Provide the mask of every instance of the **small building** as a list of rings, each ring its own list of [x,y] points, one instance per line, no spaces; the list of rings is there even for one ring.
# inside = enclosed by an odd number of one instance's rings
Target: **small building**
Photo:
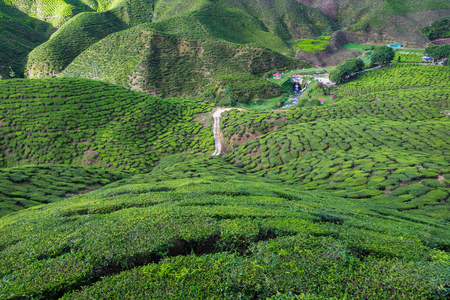
[[[433,59],[431,57],[427,56],[423,56],[422,59],[422,61],[430,61]]]
[[[280,73],[277,73],[273,74],[273,79],[281,79],[281,74]]]
[[[396,44],[387,44],[387,47],[396,48],[401,48],[402,46],[403,45],[398,43]]]

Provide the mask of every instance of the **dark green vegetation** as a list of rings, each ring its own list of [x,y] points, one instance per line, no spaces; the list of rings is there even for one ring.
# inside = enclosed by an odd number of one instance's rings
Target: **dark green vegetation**
[[[296,188],[243,174],[242,169],[228,165],[219,157],[177,157],[161,164],[169,165],[145,176],[141,175],[99,190],[0,219],[0,273],[3,278],[0,288],[5,299],[23,298],[108,299],[131,298],[140,299],[211,298],[248,299],[272,297],[276,299],[305,294],[310,298],[343,295],[353,298],[442,299],[447,295],[449,234],[444,226],[381,207],[335,197],[323,192],[300,191]]]
[[[370,65],[372,66],[389,63],[390,62],[394,59],[395,55],[395,54],[394,50],[390,47],[384,46],[379,46],[375,47],[371,56],[371,61]]]
[[[331,71],[329,77],[332,82],[339,83],[346,79],[346,78],[354,73],[361,71],[364,67],[364,61],[360,59],[356,59],[352,58],[353,59],[348,59],[343,63],[339,65],[335,69]]]
[[[425,54],[437,60],[439,60],[445,58],[449,58],[450,56],[450,45],[437,45],[431,44],[430,46],[425,49]]]
[[[31,18],[26,15],[13,6],[9,6],[0,0],[0,78],[21,77],[23,72],[24,59],[31,50],[41,43],[45,41],[52,32],[53,27],[49,24],[39,20]]]
[[[72,196],[81,193],[85,193],[117,180],[130,176],[123,173],[87,166],[50,165],[28,166],[4,169],[0,169],[0,217],[12,212],[42,204],[52,203],[61,200],[65,197]]]
[[[450,37],[450,17],[445,17],[432,23],[430,26],[424,27],[420,29],[424,36],[430,40],[432,40],[440,38],[445,38]]]
[[[161,157],[184,151],[192,153],[212,152],[214,148],[211,126],[205,127],[193,120],[194,114],[210,111],[209,104],[174,98],[163,99],[129,91],[117,86],[84,79],[60,79],[20,80],[10,80],[0,81],[0,138],[1,152],[0,163],[6,166],[12,166],[26,162],[39,163],[89,164],[133,171],[149,171]]]

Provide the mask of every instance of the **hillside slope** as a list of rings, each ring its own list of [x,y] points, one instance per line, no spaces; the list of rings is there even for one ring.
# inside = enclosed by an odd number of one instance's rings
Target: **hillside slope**
[[[214,143],[210,126],[206,127],[192,120],[194,114],[211,110],[208,104],[175,98],[163,99],[129,91],[117,86],[84,79],[73,79],[59,78],[43,80],[10,80],[0,81],[0,146],[0,163],[5,166],[13,166],[26,163],[43,163],[88,164],[137,171],[149,171],[162,156],[185,151],[193,153],[210,152],[214,151]]]
[[[286,1],[272,0],[262,5],[255,1],[224,1],[192,1],[190,6],[179,1],[157,2],[152,6],[146,4],[146,9],[152,8],[147,21],[141,18],[142,12],[134,14],[130,11],[136,5],[133,1],[127,11],[123,6],[117,6],[107,13],[83,13],[67,22],[50,40],[34,50],[28,57],[26,75],[31,78],[49,76],[58,74],[67,67],[61,76],[72,76],[91,77],[87,74],[92,71],[92,61],[101,61],[111,65],[110,60],[133,56],[132,62],[123,64],[128,69],[121,72],[106,65],[101,79],[128,87],[133,76],[142,77],[144,83],[133,83],[137,89],[159,95],[186,95],[186,91],[177,94],[173,93],[173,79],[163,76],[155,80],[155,74],[143,74],[140,70],[158,73],[158,67],[149,66],[148,61],[159,61],[163,64],[180,68],[171,71],[172,76],[178,76],[177,85],[188,91],[191,79],[184,75],[183,69],[201,70],[209,77],[220,76],[219,73],[241,78],[237,81],[243,81],[250,75],[260,75],[266,72],[284,68],[306,66],[286,58],[282,59],[280,54],[294,56],[289,40],[319,35],[332,24],[321,12],[298,3],[292,0]],[[223,47],[230,48],[225,52],[236,51],[243,45],[251,52],[257,52],[264,63],[259,70],[255,72],[252,55],[239,57],[240,68],[234,70],[215,60],[213,65],[207,58],[208,67],[204,69],[201,61],[203,52],[184,51],[185,46],[189,49],[198,48],[197,44],[204,44],[208,49],[207,56],[217,58],[228,57],[230,53],[223,53]],[[151,38],[147,42],[135,35],[149,35],[148,31],[164,34],[165,40]],[[121,28],[132,26],[139,22],[143,24],[124,31],[117,32]],[[105,16],[105,21],[98,27],[98,16]],[[272,63],[268,65],[265,61],[273,61],[274,57],[279,64]],[[169,87],[165,91],[165,84],[160,81],[169,81]],[[163,57],[174,52],[176,57]],[[160,56],[158,51],[162,48],[165,54]],[[118,34],[109,35],[114,32]],[[264,92],[259,95],[268,94]]]
[[[7,5],[0,0],[0,76],[4,79],[12,77],[21,77],[25,63],[25,59],[29,52],[33,50],[38,45],[46,41],[52,32],[56,30],[51,24],[32,18],[23,13],[13,6]]]
[[[136,184],[131,184],[132,179],[96,191],[44,206],[29,209],[0,219],[0,274],[9,280],[0,281],[0,290],[7,300],[16,296],[73,299],[129,298],[148,299],[179,297],[202,298],[248,299],[273,297],[278,298],[305,294],[309,297],[332,297],[338,294],[356,298],[371,296],[378,298],[429,298],[444,299],[446,295],[445,286],[449,279],[445,270],[448,266],[449,233],[445,227],[379,207],[331,196],[325,193],[304,191],[282,184],[277,184],[239,173],[239,169],[227,166],[220,157],[185,157],[164,172],[173,176],[170,180],[158,171],[153,178],[139,176]],[[186,169],[191,169],[194,178],[184,178]]]
[[[266,81],[263,77],[264,73],[277,69],[305,68],[307,64],[255,45],[242,45],[185,37],[181,34],[174,35],[155,32],[150,25],[142,25],[110,36],[88,48],[83,54],[79,56],[62,72],[61,76],[92,78],[93,74],[92,62],[96,61],[99,80],[119,84],[125,87],[155,95],[172,96],[195,96],[205,92],[207,88],[224,87],[227,83],[232,83],[235,97],[273,97],[278,95],[281,91],[279,87]]]
[[[442,222],[448,222],[450,191],[450,151],[447,113],[450,108],[450,90],[447,86],[450,79],[448,68],[399,65],[360,74],[358,78],[341,86],[335,93],[340,96],[335,104],[319,107],[309,107],[295,108],[288,111],[261,112],[236,110],[225,112],[221,127],[230,152],[227,157],[228,161],[242,167],[252,174],[282,180],[308,189],[332,190],[337,195],[381,204],[414,215],[425,214]]]
[[[100,167],[45,164],[43,165],[30,165],[12,168],[0,169],[0,217],[11,213],[17,211],[35,206],[59,201],[66,197],[89,192],[117,180],[131,176],[125,173],[106,170]]]

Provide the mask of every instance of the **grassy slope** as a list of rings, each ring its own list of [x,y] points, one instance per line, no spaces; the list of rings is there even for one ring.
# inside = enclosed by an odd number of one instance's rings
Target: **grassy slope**
[[[127,69],[120,72],[107,66],[103,80],[122,84],[126,81],[130,81],[133,73],[142,73],[139,69],[148,69],[148,60],[160,60],[162,64],[181,68],[170,73],[178,73],[177,84],[182,86],[185,81],[178,78],[185,78],[183,69],[195,69],[201,72],[220,72],[221,63],[215,70],[202,70],[201,62],[198,62],[200,54],[183,51],[183,43],[188,43],[187,48],[198,48],[195,44],[204,43],[208,45],[209,56],[220,57],[225,42],[256,47],[255,52],[263,51],[262,60],[270,60],[279,55],[257,48],[267,48],[283,54],[294,54],[286,40],[294,38],[313,36],[321,33],[330,23],[322,13],[292,1],[273,1],[264,4],[272,7],[270,15],[259,6],[257,2],[223,1],[214,2],[204,1],[197,1],[181,4],[177,1],[157,2],[153,6],[146,4],[146,14],[151,16],[146,21],[142,19],[139,13],[131,11],[123,12],[124,6],[119,6],[111,10],[111,14],[127,24],[145,22],[138,29],[145,31],[155,30],[169,34],[182,41],[165,42],[164,50],[168,53],[181,51],[184,57],[168,57],[167,60],[156,51],[152,45],[148,48],[142,48],[142,40],[135,40],[137,28],[132,28],[125,32],[120,32],[100,41],[98,45],[93,43],[117,29],[102,30],[103,37],[96,34],[94,38],[86,39],[92,30],[88,23],[76,17],[69,22],[50,41],[42,45],[30,54],[27,69],[28,77],[39,77],[58,73],[70,63],[74,57],[79,56],[63,75],[86,77],[91,70],[91,60],[107,61],[112,52],[121,52],[114,58],[133,56],[132,62],[126,63]],[[242,69],[224,71],[238,77],[242,71],[255,74],[254,66]],[[143,80],[155,84],[152,74],[144,74]],[[172,95],[173,79],[162,77],[168,81],[172,81],[165,95]],[[150,88],[139,82],[137,87],[146,91]],[[158,87],[152,86],[153,93],[161,94]],[[88,14],[95,18],[99,13],[84,13],[86,19]],[[268,68],[265,66],[264,72],[277,68],[272,65]],[[132,2],[128,11],[139,4]],[[135,67],[141,60],[143,64],[137,70]],[[134,45],[125,50],[121,45]],[[117,37],[122,41],[117,48]],[[83,52],[89,44],[93,46]],[[60,46],[68,44],[70,40],[69,47]],[[280,67],[287,67],[286,63]],[[241,60],[247,59],[244,55]],[[154,8],[150,12],[149,7]]]
[[[430,24],[435,20],[447,15],[450,10],[450,4],[446,0],[428,1],[423,1],[417,0],[413,1],[397,0],[380,1],[366,0],[354,0],[340,4],[338,11],[338,20],[349,29],[361,32],[370,32],[382,35],[385,34],[388,38],[392,38],[401,41],[408,41],[412,42],[425,43],[426,41],[420,32],[419,28]]]
[[[14,76],[20,76],[23,71],[24,63],[24,59],[33,48],[47,40],[48,37],[52,32],[54,28],[50,24],[30,17],[25,14],[14,7],[6,5],[0,1],[0,75],[4,79],[10,77],[11,70],[15,73]]]
[[[192,121],[192,115],[210,110],[208,105],[180,99],[162,99],[129,91],[117,86],[84,79],[62,79],[41,80],[13,80],[0,82],[0,113],[1,117],[0,128],[1,153],[0,162],[7,166],[13,166],[25,162],[91,164],[135,171],[149,171],[160,158],[169,154],[185,151],[194,153],[212,151],[214,147],[211,129]]]
[[[96,61],[98,65],[98,73],[100,80],[115,83],[130,88],[157,95],[174,96],[194,96],[204,92],[207,87],[225,86],[226,83],[233,83],[236,97],[272,97],[281,91],[278,87],[267,82],[261,76],[266,72],[279,68],[289,68],[306,67],[304,63],[260,47],[226,43],[222,41],[201,40],[180,34],[171,35],[154,32],[152,26],[144,24],[112,35],[88,48],[83,54],[76,58],[62,74],[63,76],[92,78],[92,61]],[[131,46],[129,40],[133,41]]]
[[[131,176],[123,173],[105,170],[102,168],[87,166],[50,165],[31,165],[20,167],[4,169],[0,169],[0,217],[11,213],[20,210],[43,204],[59,201],[64,198],[93,190],[117,180]]]
[[[58,297],[64,295],[66,299],[134,298],[138,299],[177,298],[264,298],[274,296],[278,293],[328,297],[345,294],[351,297],[443,299],[448,275],[444,270],[448,267],[449,232],[445,227],[384,208],[335,197],[319,192],[312,192],[246,175],[238,168],[227,165],[220,157],[201,157],[171,159],[167,167],[147,176],[142,175],[90,193],[0,218],[0,274],[7,279],[0,282],[0,289],[6,300],[18,295],[25,297]]]

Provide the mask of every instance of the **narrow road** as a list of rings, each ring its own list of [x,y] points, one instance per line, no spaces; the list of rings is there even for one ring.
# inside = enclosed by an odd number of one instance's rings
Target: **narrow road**
[[[222,146],[221,144],[220,137],[220,123],[221,113],[236,108],[219,108],[213,115],[214,123],[213,128],[213,132],[215,144],[215,150],[213,154],[211,155],[220,155]]]

